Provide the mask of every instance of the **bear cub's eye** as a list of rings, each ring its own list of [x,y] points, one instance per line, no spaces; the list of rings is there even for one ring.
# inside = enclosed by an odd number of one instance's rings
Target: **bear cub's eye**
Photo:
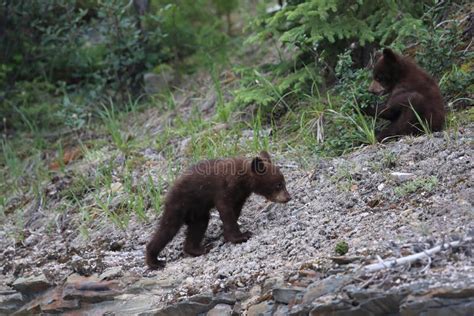
[[[281,182],[277,184],[276,187],[278,189],[282,189],[283,187],[283,183]]]

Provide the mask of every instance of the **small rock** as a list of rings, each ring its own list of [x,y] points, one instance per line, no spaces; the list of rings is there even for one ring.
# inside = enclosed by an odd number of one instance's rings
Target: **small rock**
[[[308,287],[306,292],[303,298],[303,303],[307,304],[312,302],[319,297],[320,297],[329,293],[335,293],[341,289],[348,281],[352,279],[352,277],[346,275],[342,276],[332,275],[325,279],[315,282]]]
[[[389,174],[391,175],[391,176],[396,182],[401,183],[414,178],[416,176],[412,173],[398,172],[393,172]]]
[[[234,304],[232,311],[232,316],[239,316],[243,314],[242,311],[242,304],[240,302],[236,302],[238,303]]]
[[[276,309],[272,316],[285,316],[289,315],[289,310],[288,306],[283,304],[279,304]]]
[[[213,301],[219,304],[233,305],[236,301],[236,295],[233,293],[219,293],[213,300]]]
[[[4,314],[8,315],[17,310],[24,304],[24,302],[22,294],[15,292],[17,293],[12,293],[4,295],[0,295],[0,314]]]
[[[383,183],[379,184],[377,187],[378,191],[382,191],[385,187],[385,184]]]
[[[124,241],[122,240],[116,240],[110,243],[109,249],[112,251],[118,251],[122,249],[124,245]]]
[[[347,264],[363,259],[363,257],[357,256],[332,256],[334,257],[329,257],[334,263],[342,265]]]
[[[67,281],[66,285],[64,286],[63,293],[63,298],[67,300],[78,299],[82,301],[91,302],[98,302],[106,300],[111,300],[115,296],[119,294],[118,287],[118,281],[96,281],[92,278],[83,277],[82,279],[71,282]]]
[[[198,303],[196,302],[185,301],[169,306],[163,309],[162,309],[152,315],[167,316],[176,316],[197,315],[209,311],[212,307],[212,305]]]
[[[38,243],[39,239],[40,241],[40,236],[38,234],[34,233],[27,237],[23,242],[23,244],[27,247],[31,247]]]
[[[108,280],[116,278],[122,276],[122,268],[120,267],[112,267],[107,269],[99,276],[100,281],[101,280]]]
[[[309,315],[309,307],[304,305],[295,305],[290,307],[289,308],[289,313],[286,315],[295,316],[305,316]],[[311,315],[313,316],[312,313]]]
[[[214,297],[213,296],[211,293],[205,293],[201,294],[195,295],[189,298],[189,301],[207,305],[211,303],[212,302]]]
[[[40,306],[43,313],[50,314],[54,314],[61,313],[68,310],[78,309],[80,307],[80,303],[79,300],[63,300],[61,301],[56,301],[50,304]]]
[[[277,288],[272,290],[273,298],[274,300],[279,303],[288,304],[294,302],[296,298],[299,294],[303,293],[304,288]]]
[[[174,75],[173,71],[171,67],[167,68],[162,67],[163,69],[159,74],[151,73],[147,73],[143,76],[145,88],[145,92],[148,94],[155,94],[161,92],[166,89],[167,89],[170,83],[174,79]]]
[[[307,269],[303,269],[298,271],[299,275],[303,277],[313,278],[317,277],[318,273],[316,271]]]
[[[474,295],[474,288],[471,286],[464,289],[454,289],[448,288],[434,289],[422,296],[412,295],[408,296],[402,303],[400,307],[400,315],[406,316],[425,315],[474,315],[474,300],[472,299]]]
[[[247,316],[268,316],[272,315],[273,308],[274,306],[273,302],[269,301],[265,301],[258,304],[250,306],[250,307],[247,312]]]
[[[261,292],[261,287],[258,285],[256,285],[252,287],[249,292],[250,296],[257,296],[261,295],[262,291]]]
[[[266,293],[274,288],[279,287],[283,287],[285,283],[282,277],[271,277],[271,278],[267,278],[264,282],[263,287],[263,293]]]
[[[120,191],[121,191],[123,186],[121,182],[115,182],[111,184],[110,189],[111,193],[116,193]]]
[[[87,260],[77,255],[74,255],[71,259],[71,260],[70,264],[73,270],[81,275],[91,275],[92,273],[92,269]]]
[[[44,291],[53,286],[52,282],[49,282],[44,274],[38,276],[24,277],[18,278],[12,285],[12,287],[22,293],[27,294],[37,294]]]
[[[237,301],[242,301],[246,300],[250,298],[250,294],[247,291],[237,290],[235,292],[235,297]]]
[[[224,304],[217,304],[215,307],[210,310],[207,314],[207,316],[231,316],[232,314],[232,308],[230,305]]]
[[[215,92],[213,91],[209,94],[211,95],[207,95],[205,100],[201,103],[199,107],[201,111],[206,112],[212,109],[215,105],[217,100],[217,96]]]

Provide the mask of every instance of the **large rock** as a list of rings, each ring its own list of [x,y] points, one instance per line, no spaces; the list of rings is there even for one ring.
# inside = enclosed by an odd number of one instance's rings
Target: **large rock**
[[[149,315],[162,316],[182,316],[195,315],[209,311],[213,306],[206,304],[202,304],[197,302],[185,301],[167,307]],[[148,315],[145,313],[144,315]]]
[[[113,267],[106,269],[99,277],[99,279],[103,280],[107,280],[114,279],[121,276],[123,274],[122,269],[121,267]]]
[[[209,311],[219,304],[233,304],[235,301],[235,297],[232,295],[223,294],[215,296],[210,293],[205,293],[193,296],[186,300],[164,308],[154,312],[140,314],[143,315],[168,316],[180,316],[195,315],[208,312]]]
[[[289,315],[289,309],[287,305],[279,304],[276,309],[274,313],[273,312],[273,316],[284,316]]]
[[[225,304],[217,304],[215,307],[210,310],[207,314],[207,316],[231,316],[232,314],[232,306]]]
[[[306,292],[303,298],[303,303],[306,304],[310,303],[316,299],[320,297],[330,293],[334,293],[338,291],[353,278],[347,275],[341,276],[333,275],[325,279],[315,282],[308,287]]]
[[[270,301],[265,301],[258,304],[250,306],[250,307],[247,312],[247,316],[269,316],[273,315],[274,303]]]
[[[81,301],[90,302],[98,302],[106,300],[110,300],[120,293],[118,290],[118,283],[111,281],[89,281],[85,280],[83,281],[65,285],[63,291],[63,298],[68,300],[77,299]]]
[[[7,315],[12,313],[20,308],[24,303],[24,299],[21,293],[20,293],[13,291],[9,291],[4,293],[0,293],[0,314],[3,315],[3,314]]]
[[[44,291],[53,286],[53,283],[49,282],[45,275],[42,274],[37,276],[23,277],[16,279],[12,285],[13,288],[22,293],[27,294],[38,294]]]
[[[277,289],[273,289],[272,293],[273,297],[274,300],[279,303],[288,304],[293,302],[296,300],[297,296],[301,295],[301,293],[303,293],[304,288],[275,288]]]
[[[408,296],[400,307],[400,315],[405,316],[411,316],[420,315],[424,316],[461,315],[474,315],[474,289],[472,286],[464,289],[452,289],[448,288],[436,289],[430,291],[424,295],[418,296],[412,295]]]

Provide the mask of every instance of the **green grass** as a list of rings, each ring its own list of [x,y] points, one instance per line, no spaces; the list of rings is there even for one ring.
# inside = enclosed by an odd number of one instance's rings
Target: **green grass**
[[[339,168],[338,168],[337,172],[332,176],[331,177],[331,181],[335,184],[337,189],[341,191],[346,192],[350,191],[354,182],[349,166],[343,166]]]
[[[118,114],[115,109],[114,102],[109,98],[109,107],[102,103],[102,109],[98,113],[101,119],[105,126],[107,131],[116,147],[126,156],[129,152],[129,144],[127,139],[122,133],[122,126],[118,118]]]
[[[2,151],[2,163],[6,168],[8,173],[7,175],[5,171],[3,174],[6,179],[8,175],[14,178],[12,179],[17,179],[21,176],[23,171],[22,160],[18,157],[17,152],[13,149],[11,144],[5,140],[1,139],[0,143]],[[5,182],[1,181],[5,184]]]
[[[390,151],[384,151],[383,154],[382,162],[382,166],[385,168],[391,168],[395,166],[396,166],[397,161],[397,157],[395,153]]]
[[[161,207],[163,203],[163,189],[162,191],[163,180],[160,178],[158,178],[158,182],[155,184],[151,175],[149,173],[147,177],[147,182],[145,186],[146,193],[155,213],[159,214],[161,211]]]
[[[222,122],[226,122],[229,120],[231,113],[231,107],[226,104],[224,99],[224,95],[221,83],[219,79],[219,69],[216,65],[212,63],[211,66],[211,71],[210,71],[213,84],[216,95],[216,116],[218,121]]]
[[[410,103],[411,110],[412,110],[414,114],[421,129],[420,132],[422,132],[426,135],[432,135],[432,132],[430,126],[432,125],[428,121],[422,118],[414,108],[412,104]]]
[[[415,179],[402,184],[394,189],[395,194],[400,197],[402,197],[414,193],[418,191],[431,192],[436,188],[438,184],[438,180],[436,176],[430,176],[432,177],[421,178]]]

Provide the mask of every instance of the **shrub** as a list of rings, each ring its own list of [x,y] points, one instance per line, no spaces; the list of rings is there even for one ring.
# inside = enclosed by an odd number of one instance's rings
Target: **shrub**
[[[61,0],[20,0],[2,2],[0,9],[2,35],[0,39],[0,99],[7,99],[9,104],[0,106],[0,116],[14,127],[22,126],[19,116],[12,109],[21,107],[25,113],[35,106],[36,101],[45,101],[42,91],[36,85],[51,85],[54,92],[50,97],[59,99],[52,102],[59,105],[59,109],[53,106],[47,112],[54,114],[63,112],[61,99],[67,94],[72,100],[76,94],[82,103],[95,107],[98,99],[112,98],[117,101],[128,101],[129,95],[137,96],[142,93],[143,74],[157,65],[167,63],[186,70],[194,67],[181,67],[184,59],[194,54],[205,52],[206,62],[217,48],[224,47],[227,37],[220,29],[221,19],[209,7],[213,8],[213,0],[182,0],[178,1],[162,0],[153,1],[149,7],[138,10],[134,7],[135,1],[113,0],[79,0],[75,1]],[[235,8],[235,2],[233,7],[225,7],[227,13]],[[30,100],[25,103],[23,94],[27,94]],[[41,126],[47,126],[49,122],[37,122]]]

